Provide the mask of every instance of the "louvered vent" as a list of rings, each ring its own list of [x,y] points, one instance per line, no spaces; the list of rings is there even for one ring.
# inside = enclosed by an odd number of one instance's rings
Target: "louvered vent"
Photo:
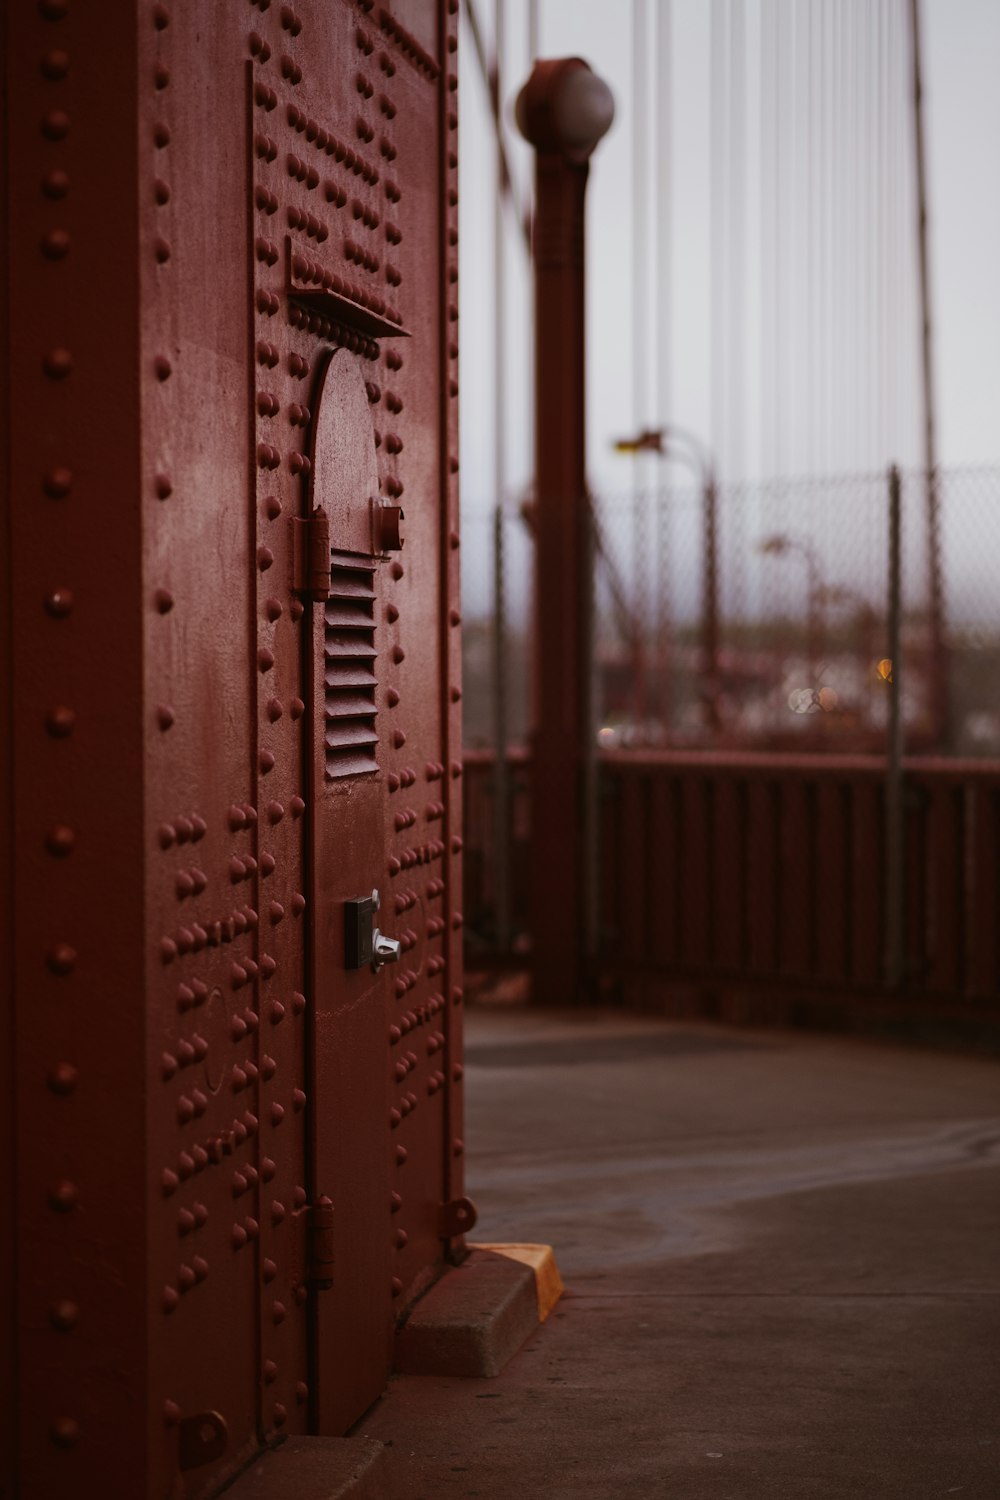
[[[355,559],[347,561],[332,558],[330,595],[325,609],[325,723],[326,775],[333,779],[376,770],[376,710],[374,565]]]

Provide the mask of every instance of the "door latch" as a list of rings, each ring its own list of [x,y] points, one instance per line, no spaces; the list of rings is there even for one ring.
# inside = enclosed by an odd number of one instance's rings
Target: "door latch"
[[[376,970],[389,963],[394,963],[399,961],[402,949],[400,941],[387,936],[376,929],[373,935],[373,955],[372,960],[373,966]]]
[[[374,918],[380,906],[380,892],[375,888],[369,896],[345,900],[345,968],[353,970],[362,968],[370,964],[376,971],[386,964],[399,961],[402,950],[401,942],[382,933],[374,926]]]

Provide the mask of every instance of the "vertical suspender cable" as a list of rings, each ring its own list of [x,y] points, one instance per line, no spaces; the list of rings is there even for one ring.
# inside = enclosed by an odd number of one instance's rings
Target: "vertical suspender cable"
[[[913,140],[917,201],[917,236],[923,420],[923,453],[926,494],[926,521],[928,553],[929,622],[931,642],[931,697],[934,734],[939,745],[947,746],[949,731],[944,633],[944,611],[937,467],[930,279],[927,234],[927,195],[921,59],[921,32],[919,0],[910,0],[910,31],[912,72]]]
[[[660,421],[669,422],[672,415],[672,375],[673,319],[672,286],[673,266],[672,243],[673,218],[672,209],[673,174],[672,169],[672,29],[673,15],[672,0],[660,0],[656,10],[656,65],[655,198],[656,208],[655,231],[655,376],[656,414]],[[657,542],[656,549],[656,678],[657,690],[656,713],[663,730],[669,738],[671,703],[670,664],[671,655],[669,514],[667,494],[659,492],[656,507]]]
[[[510,848],[506,608],[504,562],[504,542],[506,471],[506,309],[505,202],[501,188],[506,169],[502,135],[501,88],[504,35],[504,0],[495,0],[495,51],[490,80],[496,142],[496,188],[493,201],[494,261],[494,710],[495,761],[494,766],[494,875],[496,940],[499,951],[506,951],[510,942]]]
[[[723,262],[725,234],[722,184],[724,149],[724,127],[720,119],[725,94],[724,81],[722,0],[711,0],[710,11],[709,119],[710,145],[709,267],[710,273],[709,315],[710,321],[710,448],[723,466],[726,460],[724,365],[724,339],[725,309],[723,297],[724,266]]]
[[[745,294],[747,245],[746,178],[749,126],[747,115],[746,14],[742,0],[730,0],[728,20],[730,68],[729,84],[730,124],[728,145],[730,210],[729,221],[729,313],[727,322],[730,334],[729,363],[729,426],[728,471],[730,478],[746,479],[746,326],[748,302]],[[719,550],[723,563],[720,587],[723,620],[728,606],[731,619],[744,616],[743,570],[725,566],[727,556],[745,555],[745,504],[722,506],[719,520],[727,522],[728,536],[720,529]],[[741,598],[727,597],[726,580],[739,581]]]
[[[648,278],[648,218],[647,209],[649,166],[648,38],[649,32],[646,0],[632,0],[632,119],[633,123],[632,182],[632,387],[633,424],[637,432],[644,431],[648,424]],[[634,466],[635,482],[632,499],[634,616],[638,626],[634,639],[633,683],[634,689],[634,716],[638,726],[647,726],[649,717],[644,644],[648,629],[647,589],[648,546],[645,505],[642,482],[647,468],[641,455]]]

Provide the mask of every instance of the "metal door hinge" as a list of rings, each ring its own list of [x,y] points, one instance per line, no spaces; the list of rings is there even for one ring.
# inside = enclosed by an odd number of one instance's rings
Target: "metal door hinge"
[[[331,561],[328,517],[322,507],[317,506],[308,518],[292,518],[292,586],[294,591],[315,602],[325,602],[330,592]]]
[[[440,1212],[440,1233],[443,1238],[452,1238],[465,1233],[473,1229],[478,1217],[476,1207],[468,1197],[461,1197],[442,1204]]]
[[[334,1260],[334,1207],[331,1199],[322,1194],[311,1207],[309,1225],[309,1283],[314,1290],[329,1290],[333,1284]]]

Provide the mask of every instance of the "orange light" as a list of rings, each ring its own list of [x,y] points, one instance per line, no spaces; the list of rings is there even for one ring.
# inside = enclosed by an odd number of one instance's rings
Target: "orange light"
[[[892,659],[888,658],[883,658],[876,664],[876,670],[880,678],[887,682],[891,682],[893,665]]]

